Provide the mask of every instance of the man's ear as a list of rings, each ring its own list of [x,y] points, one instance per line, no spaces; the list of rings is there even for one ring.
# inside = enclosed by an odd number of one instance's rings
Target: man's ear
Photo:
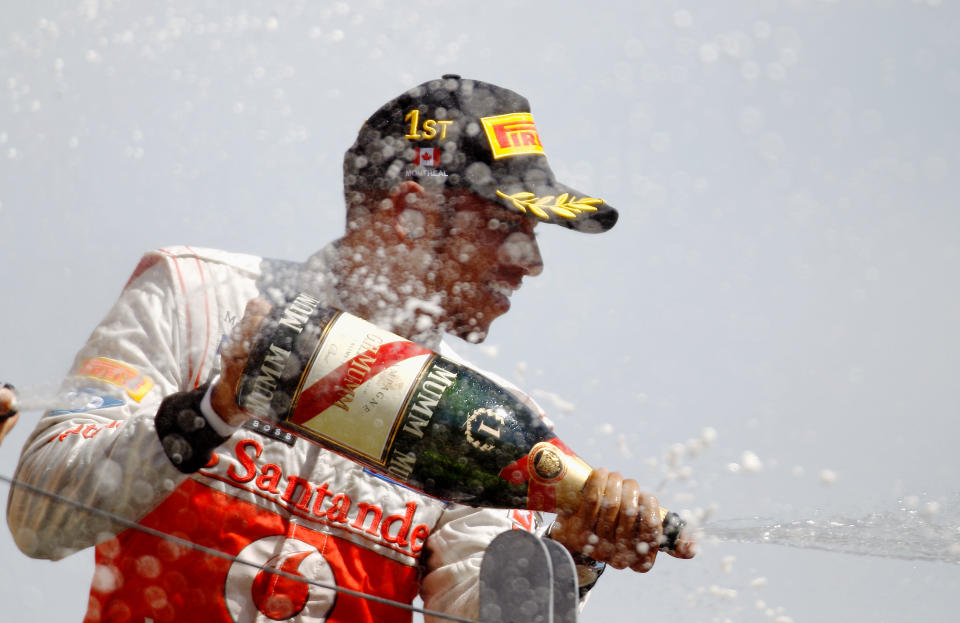
[[[423,236],[427,222],[428,215],[431,211],[426,204],[428,199],[425,189],[415,181],[406,180],[394,187],[388,194],[393,219],[392,224],[394,232],[403,241],[408,243]]]

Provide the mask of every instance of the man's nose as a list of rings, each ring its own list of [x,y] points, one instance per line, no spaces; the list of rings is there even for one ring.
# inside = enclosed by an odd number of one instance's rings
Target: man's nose
[[[498,249],[498,259],[505,264],[522,268],[527,275],[536,276],[543,271],[543,262],[535,237],[523,232],[512,232]]]

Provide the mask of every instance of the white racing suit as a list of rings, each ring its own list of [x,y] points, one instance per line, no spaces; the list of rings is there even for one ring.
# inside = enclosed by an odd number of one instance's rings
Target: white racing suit
[[[373,474],[356,463],[256,419],[231,432],[196,473],[183,474],[170,462],[157,436],[154,420],[163,397],[200,388],[218,373],[220,343],[242,316],[247,300],[294,287],[318,297],[326,305],[339,307],[329,266],[336,252],[333,244],[302,265],[182,246],[146,254],[110,312],[79,353],[64,386],[64,409],[48,411],[26,443],[17,471],[17,481],[178,538],[173,541],[14,485],[9,496],[8,523],[19,548],[32,557],[55,559],[96,544],[96,564],[85,621],[177,622],[284,621],[378,622],[412,620],[411,612],[327,588],[292,581],[268,571],[278,569],[323,583],[410,604],[419,592],[427,609],[476,618],[479,566],[485,548],[496,535],[511,528],[536,529],[540,515],[529,512],[470,508],[440,501]],[[440,353],[453,356],[443,344]]]

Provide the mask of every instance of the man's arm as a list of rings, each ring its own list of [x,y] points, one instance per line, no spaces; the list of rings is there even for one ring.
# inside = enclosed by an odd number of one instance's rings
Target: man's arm
[[[161,260],[130,282],[102,323],[97,327],[77,357],[61,389],[63,407],[44,414],[24,446],[15,479],[37,489],[135,521],[150,510],[183,479],[164,455],[154,432],[154,416],[163,396],[181,389],[182,347],[187,348],[173,284],[167,265]],[[123,529],[123,525],[13,485],[8,504],[8,524],[18,546],[29,556],[57,559],[98,542]]]

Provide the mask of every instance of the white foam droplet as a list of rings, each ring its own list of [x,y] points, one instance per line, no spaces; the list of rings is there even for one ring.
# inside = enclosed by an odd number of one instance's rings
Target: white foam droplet
[[[763,468],[763,463],[756,454],[751,451],[745,451],[741,457],[741,462],[744,472],[755,473],[761,471]]]

